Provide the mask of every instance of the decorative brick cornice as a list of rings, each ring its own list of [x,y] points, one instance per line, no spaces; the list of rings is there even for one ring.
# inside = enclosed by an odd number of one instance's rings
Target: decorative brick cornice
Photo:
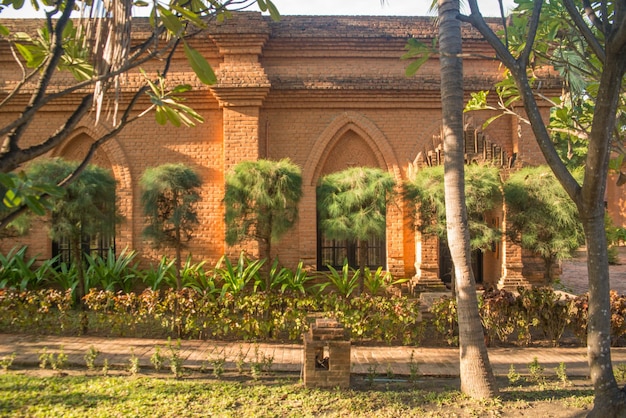
[[[260,106],[267,95],[271,85],[267,75],[259,60],[264,46],[269,37],[270,31],[268,23],[259,13],[237,13],[230,19],[216,25],[212,28],[209,36],[215,43],[223,60],[216,73],[219,82],[210,89],[219,102],[221,107],[246,106]]]

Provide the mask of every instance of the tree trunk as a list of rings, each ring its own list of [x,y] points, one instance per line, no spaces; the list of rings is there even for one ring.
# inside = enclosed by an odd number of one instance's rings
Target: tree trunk
[[[459,0],[438,0],[441,79],[441,93],[444,139],[444,178],[446,217],[448,241],[454,266],[459,328],[460,366],[461,388],[462,392],[474,398],[490,398],[496,396],[497,388],[489,360],[478,310],[478,305],[475,282],[471,267],[470,243],[464,188],[464,161],[463,116],[464,101],[463,92],[463,68],[460,56],[462,43],[461,38],[460,22],[457,18],[459,11]]]
[[[593,417],[626,417],[626,393],[619,389],[613,373],[610,348],[611,344],[610,329],[611,323],[610,300],[610,283],[608,257],[608,246],[604,223],[604,197],[608,174],[608,167],[610,156],[610,145],[616,120],[615,113],[620,89],[615,87],[620,85],[624,73],[625,57],[608,54],[601,80],[597,98],[590,138],[585,170],[585,177],[578,206],[585,232],[588,255],[589,299],[587,350],[590,369],[590,375],[594,388],[594,407],[588,416]]]
[[[175,253],[176,261],[175,259],[176,277],[176,282],[178,291],[182,290],[183,285],[182,284],[181,274],[182,264],[182,259],[181,261],[182,253],[182,244],[181,237],[180,228],[177,227],[175,233],[175,243],[176,241]]]
[[[88,318],[84,301],[84,297],[89,289],[87,289],[84,267],[80,234],[78,237],[72,237],[70,240],[71,256],[75,264],[76,262],[77,274],[77,279],[76,298],[80,312],[80,316],[81,330],[82,334],[86,334],[88,331]]]
[[[364,291],[365,274],[365,270],[368,250],[368,240],[361,240],[359,243],[359,253],[358,257],[359,261],[359,279],[358,296],[362,295]]]

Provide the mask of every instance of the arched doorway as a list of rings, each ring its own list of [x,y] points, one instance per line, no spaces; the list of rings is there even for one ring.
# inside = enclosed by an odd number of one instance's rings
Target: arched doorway
[[[329,265],[335,268],[341,268],[346,260],[353,269],[363,265],[374,269],[380,266],[386,267],[386,233],[381,236],[372,236],[366,241],[329,239],[319,227],[319,221],[317,227],[317,270],[327,269]],[[330,148],[320,174],[320,179],[325,175],[341,171],[351,167],[378,167],[379,163],[374,152],[360,134],[353,129],[345,129],[337,138]],[[360,245],[365,245],[365,260],[359,260]]]

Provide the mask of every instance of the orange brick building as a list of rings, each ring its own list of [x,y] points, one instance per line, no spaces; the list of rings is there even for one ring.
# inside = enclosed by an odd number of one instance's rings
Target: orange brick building
[[[430,44],[438,30],[430,17],[322,17],[286,16],[278,23],[256,13],[240,13],[224,23],[209,28],[191,41],[216,69],[218,84],[208,87],[198,82],[182,54],[176,55],[168,78],[195,86],[185,102],[204,116],[205,122],[192,129],[158,125],[150,116],[132,124],[98,151],[95,162],[111,169],[118,183],[119,206],[124,219],[116,235],[116,249],[135,248],[146,261],[160,257],[140,235],[144,226],[138,180],[146,168],[169,162],[183,162],[197,169],[204,183],[199,207],[200,225],[188,249],[195,258],[215,263],[222,254],[238,255],[239,249],[225,245],[223,213],[224,173],[239,161],[263,158],[278,159],[288,157],[302,168],[304,193],[297,225],[272,251],[285,266],[294,267],[299,260],[316,269],[321,264],[320,239],[316,222],[316,185],[322,175],[352,166],[375,166],[390,171],[399,183],[427,164],[436,164],[441,156],[440,138],[441,118],[438,57],[432,57],[412,79],[404,75],[408,62],[400,59],[409,35]],[[382,265],[398,277],[411,277],[417,286],[440,287],[445,265],[437,239],[417,233],[405,204],[399,202],[388,207],[386,240],[382,241]],[[543,159],[529,128],[507,114],[483,132],[479,129],[489,114],[479,113],[467,118],[467,159],[488,159],[505,168],[512,164],[541,163]],[[521,248],[503,239],[493,250],[479,255],[479,278],[486,283],[512,288],[543,278],[524,266]],[[493,53],[478,33],[463,27],[465,86],[467,92],[492,88],[501,72]],[[93,140],[107,131],[107,121],[94,125],[93,118],[86,118],[73,135],[52,155],[80,159]],[[70,97],[55,103],[38,114],[29,134],[33,138],[51,134],[79,99]],[[19,72],[5,45],[0,45],[0,89],[7,91],[19,80]],[[17,241],[29,245],[30,253],[50,258],[53,248],[44,228],[35,228],[30,235]],[[0,123],[4,125],[21,110],[18,106],[0,110]],[[135,72],[126,78],[124,88],[131,92],[140,78]],[[501,209],[488,216],[494,225],[505,227]],[[6,250],[16,244],[16,240],[1,243]],[[245,248],[254,255],[254,245]]]

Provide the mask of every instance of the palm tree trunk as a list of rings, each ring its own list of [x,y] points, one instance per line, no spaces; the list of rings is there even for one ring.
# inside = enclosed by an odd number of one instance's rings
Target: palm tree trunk
[[[457,18],[459,11],[459,0],[438,0],[442,114],[444,137],[444,178],[446,217],[448,241],[454,266],[459,328],[461,390],[473,398],[491,398],[497,394],[497,388],[487,353],[481,321],[479,316],[475,282],[472,271],[467,212],[465,204],[464,181],[463,98],[463,68],[460,56],[462,45],[460,22]]]

